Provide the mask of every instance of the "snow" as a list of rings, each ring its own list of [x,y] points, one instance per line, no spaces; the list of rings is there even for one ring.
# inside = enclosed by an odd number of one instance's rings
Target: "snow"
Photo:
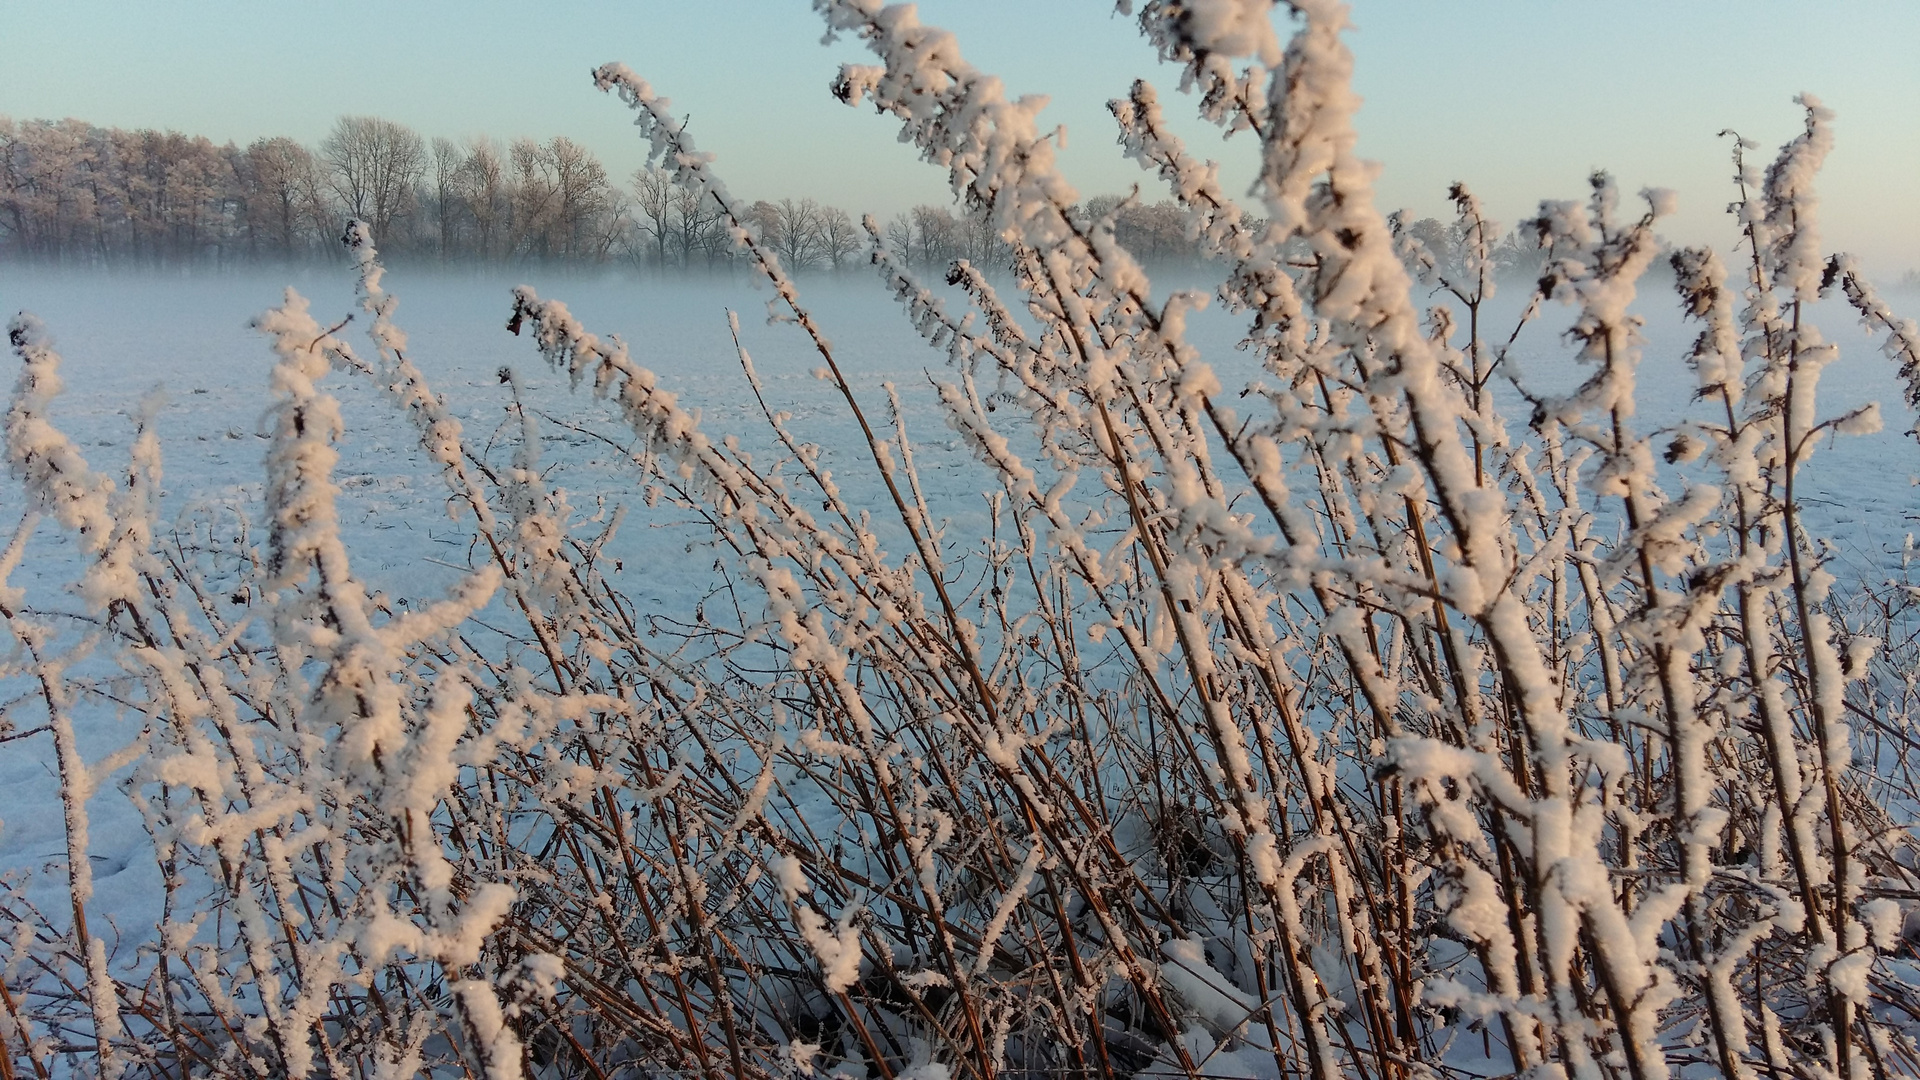
[[[1239,990],[1207,961],[1203,942],[1195,938],[1175,938],[1163,942],[1161,948],[1166,960],[1159,968],[1160,974],[1190,1007],[1218,1032],[1236,1033],[1251,1020],[1260,1007],[1260,1003]]]
[[[1007,986],[997,953],[1048,948],[1029,899],[1043,877],[1085,1001],[1122,981],[1168,1039],[1153,1054],[1257,1072],[1257,1039],[1334,1080],[1357,1034],[1375,1054],[1414,1053],[1414,1029],[1498,1020],[1514,1069],[1670,1076],[1673,1008],[1700,986],[1717,1054],[1751,1068],[1750,1019],[1780,1061],[1781,1018],[1735,990],[1742,959],[1768,935],[1800,935],[1792,964],[1831,1013],[1825,1068],[1848,1073],[1851,1009],[1874,1009],[1881,950],[1900,945],[1901,906],[1865,893],[1886,863],[1872,803],[1842,818],[1875,717],[1845,696],[1913,677],[1873,667],[1884,646],[1834,602],[1907,573],[1915,450],[1872,403],[1920,397],[1916,336],[1844,259],[1823,262],[1811,181],[1832,144],[1831,113],[1805,97],[1806,130],[1763,172],[1742,162],[1749,257],[1679,253],[1680,306],[1657,292],[1656,227],[1676,196],[1648,188],[1630,208],[1603,173],[1585,200],[1542,203],[1543,299],[1491,290],[1484,236],[1447,268],[1372,205],[1376,167],[1356,157],[1345,6],[1299,0],[1300,31],[1283,51],[1258,0],[1143,5],[1142,26],[1223,127],[1257,129],[1265,155],[1258,231],[1168,134],[1144,83],[1114,107],[1126,149],[1199,213],[1207,244],[1235,265],[1217,307],[1153,283],[1053,166],[1058,137],[909,7],[817,0],[833,29],[859,35],[882,63],[844,68],[837,93],[876,105],[1019,255],[1011,286],[957,265],[943,291],[895,266],[870,222],[881,283],[794,282],[759,242],[665,100],[620,64],[595,71],[682,184],[717,201],[779,327],[740,320],[763,300],[733,281],[445,278],[381,269],[364,228],[349,228],[352,269],[280,289],[250,279],[0,277],[0,299],[41,310],[10,325],[22,369],[6,431],[13,472],[0,512],[26,523],[4,557],[14,693],[47,727],[0,743],[0,778],[32,812],[0,826],[0,860],[29,902],[70,921],[100,1047],[125,1030],[109,980],[158,932],[174,946],[226,934],[205,998],[303,1074],[332,1046],[307,1039],[334,988],[397,956],[438,964],[464,1053],[490,1078],[520,1075],[516,1012],[595,956],[537,957],[482,978],[488,938],[545,873],[461,881],[438,826],[464,773],[569,732],[523,792],[545,808],[593,814],[628,874],[567,901],[611,924],[635,895],[713,961],[707,923],[744,902],[842,1012],[880,1017],[872,985],[952,993],[984,1054],[976,991]],[[1151,777],[1097,758],[1083,697],[1167,721],[1144,747]],[[708,604],[732,602],[739,624],[724,680],[668,690]],[[142,622],[168,598],[143,506],[170,536],[208,552],[182,580],[208,615]],[[1144,861],[1092,823],[1116,808],[1167,836]],[[146,689],[118,691],[100,627],[132,638]],[[192,910],[217,858],[230,897],[213,931]],[[666,940],[631,976],[695,970]],[[154,881],[149,843],[203,871]],[[1158,798],[1110,801],[1100,785],[1152,780]],[[55,618],[40,604],[72,580],[78,614]],[[949,1075],[910,1035],[911,1076]],[[784,1049],[803,1071],[819,1050],[783,1027]],[[626,820],[668,852],[633,861]],[[323,876],[333,905],[304,905],[299,880]],[[1495,363],[1488,327],[1527,321]],[[394,1070],[417,1063],[421,1037],[389,1044]],[[1463,229],[1482,223],[1472,194],[1455,188]],[[144,393],[161,368],[179,406]],[[1787,1017],[1803,1052],[1815,1014]],[[1255,99],[1267,67],[1287,94]]]
[[[45,407],[89,458],[108,466],[132,452],[142,398],[155,382],[165,384],[168,402],[150,420],[166,470],[156,492],[167,519],[217,521],[213,513],[261,498],[269,349],[247,321],[280,298],[278,283],[235,278],[29,277],[0,271],[0,295],[10,307],[34,309],[65,358],[61,376],[69,388]],[[356,379],[327,375],[327,388],[342,401],[336,478],[341,541],[376,595],[447,596],[468,580],[465,549],[452,549],[445,464],[419,451],[381,392]],[[511,364],[529,401],[561,417],[591,416],[592,405],[532,361],[524,342],[498,330],[516,280],[444,278],[395,271],[385,283],[403,291],[413,362],[469,435],[507,432],[512,400],[496,371]],[[744,283],[708,285],[577,279],[538,283],[597,325],[625,332],[639,355],[712,430],[745,428],[757,409],[744,395],[726,312],[757,310],[760,294]],[[924,367],[943,370],[883,291],[858,280],[807,285],[856,384],[900,386],[902,413],[917,431],[935,435],[915,448],[934,517],[961,523],[985,520],[967,468],[971,443],[938,437],[942,424],[929,394],[912,392]],[[1892,426],[1875,434],[1821,441],[1801,486],[1808,529],[1835,538],[1839,572],[1875,578],[1897,573],[1913,521],[1913,446]],[[623,503],[630,518],[607,552],[625,567],[616,576],[646,609],[685,611],[697,601],[711,558],[695,547],[701,531],[647,506],[615,448],[574,435],[550,466],[576,506],[605,498]],[[108,784],[89,804],[95,911],[137,940],[162,894],[137,813]],[[63,858],[46,736],[0,743],[0,780],[14,796],[0,831],[0,865],[19,871]],[[759,379],[799,431],[828,449],[847,446],[848,425],[829,388],[811,377],[815,358],[791,332],[742,321]],[[1640,423],[1653,430],[1685,415],[1696,378],[1683,362],[1696,331],[1673,311],[1655,307],[1645,326]],[[1822,380],[1826,414],[1903,396],[1897,368],[1876,354],[1877,338],[1841,336],[1842,356]],[[1549,323],[1527,332],[1515,357],[1527,378],[1544,391],[1571,390],[1583,374],[1564,362]],[[30,592],[73,577],[75,554],[43,527],[23,549],[10,583]],[[93,710],[75,724],[80,759],[97,763],[136,735],[140,719]],[[1215,310],[1189,313],[1190,336],[1238,378],[1231,325]],[[297,278],[328,324],[356,309],[348,274]],[[823,922],[814,933],[839,982],[858,971],[858,945]],[[859,461],[833,461],[851,504],[878,509],[885,495]],[[165,765],[169,778],[211,780],[212,764],[176,757]],[[1846,327],[1848,318],[1833,299],[1818,308],[1828,326]],[[1478,937],[1493,925],[1461,908],[1453,916]],[[0,494],[0,513],[22,514],[19,487]],[[124,363],[144,349],[158,353],[153,366]]]

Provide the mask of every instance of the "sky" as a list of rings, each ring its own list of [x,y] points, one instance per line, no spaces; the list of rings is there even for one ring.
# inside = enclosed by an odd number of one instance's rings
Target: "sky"
[[[377,114],[449,138],[566,135],[589,146],[622,178],[645,160],[622,105],[593,89],[587,72],[607,60],[623,60],[673,100],[734,191],[747,197],[805,196],[879,216],[948,197],[942,174],[897,142],[893,120],[834,102],[826,88],[840,63],[870,60],[855,40],[822,45],[822,25],[805,0],[105,0],[0,0],[0,114],[23,118],[75,116],[105,126],[170,128],[241,144],[274,133],[316,144],[340,114]],[[1361,153],[1384,166],[1377,188],[1383,208],[1443,217],[1448,184],[1465,180],[1503,223],[1531,214],[1543,198],[1583,198],[1591,170],[1609,169],[1629,193],[1650,185],[1678,191],[1681,209],[1661,230],[1672,242],[1732,245],[1728,127],[1760,143],[1766,158],[1803,123],[1794,95],[1811,91],[1837,112],[1837,144],[1821,181],[1826,247],[1858,253],[1874,274],[1894,278],[1920,262],[1920,1],[1894,0],[1355,0],[1352,14]],[[922,0],[922,21],[954,30],[969,61],[1004,78],[1011,92],[1048,94],[1046,120],[1066,128],[1062,167],[1084,196],[1140,188],[1149,201],[1163,196],[1154,179],[1120,155],[1104,105],[1142,75],[1159,86],[1169,115],[1191,115],[1174,92],[1177,81],[1107,0]],[[1184,127],[1194,151],[1220,159],[1231,186],[1251,179],[1252,146],[1244,137],[1227,142],[1196,121]]]

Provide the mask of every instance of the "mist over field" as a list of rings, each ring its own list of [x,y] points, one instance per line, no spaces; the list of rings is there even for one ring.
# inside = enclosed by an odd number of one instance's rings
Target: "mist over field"
[[[622,62],[591,71],[642,153],[615,170],[574,137],[445,139],[346,105],[324,135],[228,142],[145,127],[0,117],[0,307],[17,371],[0,430],[0,1080],[201,1076],[975,1080],[1054,1077],[1429,1080],[1920,1076],[1920,495],[1920,277],[1886,271],[1905,212],[1889,208],[1870,264],[1821,229],[1859,216],[1821,188],[1848,129],[1818,96],[1794,97],[1777,142],[1725,138],[1726,190],[1677,193],[1590,170],[1583,191],[1498,221],[1469,182],[1398,212],[1362,147],[1353,14],[1334,0],[1151,0],[1118,8],[1162,82],[1123,82],[1104,107],[1132,181],[1103,196],[1073,186],[1066,134],[909,5],[814,0],[829,47],[855,57],[828,84],[939,182],[871,217],[757,172],[745,197],[703,132],[761,115],[688,109]],[[1683,204],[1731,203],[1710,245]]]

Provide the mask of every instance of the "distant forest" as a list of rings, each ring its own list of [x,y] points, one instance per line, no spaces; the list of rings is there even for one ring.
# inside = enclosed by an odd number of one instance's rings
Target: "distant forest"
[[[725,267],[734,250],[715,206],[674,185],[660,168],[644,168],[617,182],[590,149],[567,138],[456,141],[425,137],[403,125],[377,117],[347,116],[313,148],[286,137],[260,138],[243,148],[177,132],[104,128],[79,120],[0,120],[0,258],[67,266],[224,266],[330,258],[347,217],[365,219],[389,256],[460,263],[616,264],[681,270]],[[757,201],[749,211],[759,232],[792,270],[832,269],[865,263],[866,235],[849,212],[805,197]],[[1004,264],[1009,252],[989,230],[940,206],[922,205],[885,221],[882,232],[898,257],[914,267],[941,267],[959,256],[986,265]],[[1178,208],[1164,204],[1125,207],[1118,222],[1122,243],[1150,262],[1193,259],[1197,250]]]
[[[374,116],[343,116],[316,147],[285,137],[260,138],[244,148],[167,130],[103,128],[77,119],[15,121],[0,115],[0,260],[72,267],[228,267],[262,263],[295,263],[335,257],[346,218],[366,220],[389,259],[469,264],[623,265],[659,273],[726,269],[736,250],[714,205],[674,184],[665,170],[648,167],[616,182],[591,150],[567,138],[457,141],[425,137],[404,125]],[[749,214],[759,234],[793,271],[835,270],[865,264],[865,233],[849,212],[805,197],[752,203]],[[919,205],[882,223],[882,234],[895,257],[913,269],[940,269],[959,257],[987,267],[1006,266],[1011,253],[984,223],[936,205]],[[1115,238],[1144,263],[1163,265],[1198,262],[1201,251],[1187,214],[1170,201],[1148,204],[1107,194],[1087,201],[1089,214],[1116,209]],[[1504,276],[1532,275],[1541,257],[1519,230],[1504,236],[1495,255]],[[1454,227],[1424,218],[1407,229],[1440,259],[1451,257]]]

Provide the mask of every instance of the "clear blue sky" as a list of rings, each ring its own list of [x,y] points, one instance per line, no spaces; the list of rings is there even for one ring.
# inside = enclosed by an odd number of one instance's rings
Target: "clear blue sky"
[[[795,194],[883,215],[946,195],[938,174],[895,142],[892,121],[834,103],[825,86],[840,62],[863,58],[856,42],[820,46],[820,25],[804,0],[0,0],[0,112],[17,117],[77,116],[103,125],[169,127],[242,143],[266,133],[317,141],[340,113],[382,114],[432,135],[567,135],[588,144],[621,176],[642,160],[620,105],[590,88],[589,68],[622,59],[674,99],[737,192],[755,197]],[[1379,185],[1384,205],[1440,215],[1447,183],[1466,179],[1508,223],[1547,197],[1580,197],[1591,168],[1610,167],[1630,191],[1647,184],[1678,189],[1682,212],[1665,231],[1673,240],[1727,244],[1728,163],[1719,130],[1731,126],[1773,148],[1799,126],[1792,95],[1811,90],[1837,111],[1839,141],[1823,181],[1828,246],[1856,251],[1882,276],[1920,265],[1920,1],[1879,0],[1357,0],[1354,13],[1363,152],[1387,167]],[[1013,91],[1050,94],[1049,118],[1068,127],[1067,171],[1085,195],[1151,181],[1118,155],[1103,104],[1144,73],[1171,99],[1173,79],[1106,0],[924,0],[922,19],[956,30],[971,61],[1004,76]],[[1212,138],[1189,127],[1244,182],[1247,150]]]

